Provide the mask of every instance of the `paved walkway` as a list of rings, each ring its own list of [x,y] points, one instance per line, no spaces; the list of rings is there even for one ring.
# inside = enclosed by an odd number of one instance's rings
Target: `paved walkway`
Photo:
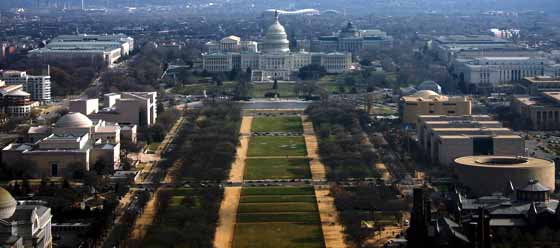
[[[326,248],[345,248],[344,235],[343,227],[339,222],[338,213],[334,204],[334,199],[330,194],[330,188],[326,188],[319,186],[315,186],[314,189],[320,216],[325,245]],[[302,115],[302,122],[304,130],[304,136],[308,155],[310,162],[311,171],[313,180],[322,180],[326,178],[326,170],[324,165],[320,160],[318,153],[318,145],[317,138],[314,132],[313,125],[307,116]]]
[[[221,203],[219,213],[219,219],[214,238],[214,248],[227,248],[232,247],[233,238],[234,234],[238,207],[241,193],[241,187],[226,187],[224,190],[224,197]],[[243,116],[240,128],[240,144],[237,148],[236,154],[236,158],[232,165],[230,172],[228,181],[233,182],[243,182],[243,176],[245,168],[245,161],[247,153],[253,116]]]

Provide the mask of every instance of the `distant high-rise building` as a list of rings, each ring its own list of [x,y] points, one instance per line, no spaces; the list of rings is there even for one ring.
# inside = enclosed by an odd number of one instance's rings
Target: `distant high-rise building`
[[[15,85],[19,84],[23,85],[23,90],[31,94],[31,99],[42,103],[46,103],[51,101],[51,86],[50,75],[46,75],[38,76],[29,75],[24,71],[0,71],[0,79],[5,81],[8,85]]]

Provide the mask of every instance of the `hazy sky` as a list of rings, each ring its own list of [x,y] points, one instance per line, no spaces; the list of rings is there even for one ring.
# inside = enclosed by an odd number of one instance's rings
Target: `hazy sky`
[[[417,6],[419,11],[435,10],[441,12],[448,10],[453,10],[476,11],[497,9],[514,10],[518,11],[529,10],[545,10],[548,12],[553,12],[560,9],[560,0],[229,0],[229,2],[236,3],[240,3],[249,5],[254,4],[259,7],[281,7],[286,8],[291,7],[295,8],[316,7],[321,9],[330,8],[338,9],[345,8],[350,11],[354,9],[366,12],[368,7],[372,7],[380,5],[394,7],[394,9],[405,8],[413,9]],[[139,5],[147,3],[150,4],[166,4],[205,3],[212,2],[216,3],[225,2],[225,0],[85,0],[86,5],[105,5],[107,2],[120,5],[132,3]],[[0,0],[0,8],[31,7],[36,0]],[[61,2],[65,1],[76,6],[80,5],[81,0],[59,0]],[[40,0],[46,4],[47,0]],[[57,0],[49,0],[51,3]],[[418,3],[418,5],[413,4]]]

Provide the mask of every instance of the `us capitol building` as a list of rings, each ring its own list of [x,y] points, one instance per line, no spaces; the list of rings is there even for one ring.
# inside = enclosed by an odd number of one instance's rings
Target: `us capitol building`
[[[352,57],[350,52],[339,52],[327,53],[319,52],[315,53],[302,51],[294,52],[290,51],[289,43],[285,29],[280,23],[278,19],[278,14],[276,11],[274,23],[268,29],[263,40],[259,43],[252,41],[242,41],[239,37],[233,36],[229,36],[219,41],[211,41],[206,44],[209,51],[203,54],[203,69],[209,72],[226,72],[236,68],[243,70],[250,68],[252,72],[251,81],[292,80],[299,69],[305,66],[312,64],[320,65],[324,67],[328,73],[340,73],[350,70],[352,62]]]

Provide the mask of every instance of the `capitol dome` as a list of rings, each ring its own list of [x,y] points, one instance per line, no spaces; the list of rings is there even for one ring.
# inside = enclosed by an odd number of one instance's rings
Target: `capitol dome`
[[[71,112],[63,116],[56,122],[55,126],[58,128],[87,128],[93,126],[93,122],[86,116],[80,113],[75,112]]]
[[[10,193],[5,189],[1,187],[0,188],[0,219],[6,219],[11,218],[15,211],[16,211],[17,203]]]
[[[290,51],[289,47],[289,43],[285,29],[280,23],[278,19],[278,11],[275,14],[275,22],[269,27],[261,44],[261,51],[265,53],[285,53]]]

